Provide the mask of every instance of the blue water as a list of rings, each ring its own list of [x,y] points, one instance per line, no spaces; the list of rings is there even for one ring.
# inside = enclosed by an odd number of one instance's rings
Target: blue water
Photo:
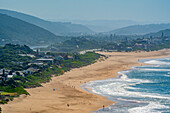
[[[92,81],[87,84],[83,85],[84,90],[85,89],[92,89],[88,91],[90,91],[96,94],[104,96],[111,100],[113,100],[119,102],[114,105],[112,105],[107,108],[92,112],[93,113],[170,113],[170,58],[159,58],[161,59],[156,59],[142,60],[139,62],[144,62],[152,65],[143,66],[139,67],[134,67],[130,70],[127,70],[119,72],[119,76],[116,78],[108,79],[106,80]]]

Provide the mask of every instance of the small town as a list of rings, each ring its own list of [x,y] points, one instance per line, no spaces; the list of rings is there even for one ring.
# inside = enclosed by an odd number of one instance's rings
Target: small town
[[[44,53],[35,52],[31,51],[34,53],[30,54],[18,54],[19,56],[24,57],[29,57],[32,59],[28,62],[26,62],[26,66],[23,62],[18,62],[10,61],[13,63],[21,67],[26,67],[28,68],[23,70],[19,70],[11,69],[13,70],[7,69],[10,67],[5,67],[2,69],[0,69],[0,82],[9,80],[10,79],[14,77],[15,76],[20,76],[25,77],[25,76],[40,72],[43,67],[55,64],[60,64],[59,62],[64,59],[64,60],[68,59],[72,59],[72,60],[74,59],[73,56],[67,55],[67,54],[62,56],[59,54],[58,56],[53,54],[54,55],[47,55]]]

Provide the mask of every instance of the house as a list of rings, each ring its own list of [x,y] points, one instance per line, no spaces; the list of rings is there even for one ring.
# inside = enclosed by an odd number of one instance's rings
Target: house
[[[36,55],[28,54],[18,54],[21,56],[28,56],[32,58],[36,57],[34,56]]]
[[[54,58],[56,59],[54,60],[60,60],[64,58],[62,56],[58,56]]]
[[[143,44],[139,44],[137,43],[133,46],[136,48],[143,48]]]
[[[22,62],[16,62],[12,61],[12,63],[19,65],[22,65],[24,63]]]
[[[44,58],[53,58],[53,56],[51,55],[45,55]]]
[[[45,64],[42,62],[33,62],[28,64],[30,67],[30,65],[34,65],[43,66]]]
[[[54,59],[50,58],[39,58],[41,59],[36,59],[36,61],[48,62],[47,63],[49,62],[53,64],[54,63]]]
[[[10,71],[6,76],[7,78],[5,79],[9,80],[8,79],[12,78],[17,75],[16,72],[14,72]]]
[[[13,78],[14,75],[7,75],[7,79],[9,79]]]
[[[9,74],[11,71],[12,70],[5,70],[5,74]]]
[[[40,69],[36,69],[32,67],[28,68],[28,69],[23,71],[23,73],[29,74],[33,74],[34,72],[38,72],[39,70]]]
[[[22,71],[18,71],[17,70],[16,75],[17,75],[17,72],[20,74],[19,75],[24,77],[24,73]]]
[[[132,47],[126,47],[126,49],[124,50],[128,51],[132,51],[133,50]]]
[[[0,69],[0,75],[3,75],[3,69]]]
[[[74,57],[73,56],[69,56],[68,54],[67,58],[70,59],[74,59]]]
[[[10,70],[1,69],[0,72],[0,81],[6,81],[8,79],[8,75],[13,75],[12,74],[12,71]],[[11,76],[9,76],[9,77],[10,77]]]

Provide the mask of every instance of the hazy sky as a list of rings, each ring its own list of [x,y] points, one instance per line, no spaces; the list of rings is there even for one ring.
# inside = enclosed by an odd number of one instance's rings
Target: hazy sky
[[[9,9],[29,14],[45,19],[51,19],[56,20],[61,19],[72,20],[70,19],[90,20],[100,19],[111,20],[120,20],[118,19],[125,20],[145,21],[156,22],[170,22],[170,0],[0,0],[0,8],[3,9]]]

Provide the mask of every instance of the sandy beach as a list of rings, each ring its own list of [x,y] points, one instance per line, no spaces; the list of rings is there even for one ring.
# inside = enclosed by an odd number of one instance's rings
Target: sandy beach
[[[108,78],[112,78],[117,76],[119,71],[124,70],[130,69],[130,67],[135,66],[146,65],[138,62],[137,63],[138,59],[148,59],[155,58],[170,57],[170,50],[163,49],[165,50],[163,50],[151,52],[137,52],[139,53],[133,52],[126,53],[124,52],[101,52],[99,53],[108,56],[108,58],[103,61],[98,61],[95,63],[91,65],[80,68],[74,69],[62,75],[57,77],[53,77],[51,81],[48,83],[43,84],[43,87],[28,89],[27,90],[30,94],[30,96],[27,96],[23,95],[18,98],[17,98],[5,105],[1,105],[3,112],[4,113],[90,113],[91,111],[95,111],[102,107],[103,105],[107,106],[115,103],[115,102],[108,100],[104,97],[90,93],[84,90],[80,87],[82,84],[87,83],[90,81],[99,80],[103,80]],[[55,91],[53,91],[53,88],[55,88]],[[66,105],[69,104],[69,107]]]

